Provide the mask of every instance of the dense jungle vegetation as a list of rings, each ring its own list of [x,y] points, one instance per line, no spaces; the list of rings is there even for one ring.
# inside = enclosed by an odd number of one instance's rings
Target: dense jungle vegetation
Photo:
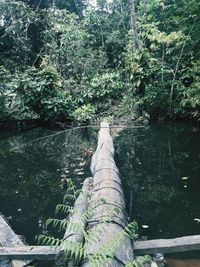
[[[120,117],[133,119],[152,120],[160,120],[186,118],[200,120],[200,2],[196,0],[115,0],[111,1],[97,0],[96,6],[90,4],[83,0],[0,0],[0,120],[23,119],[38,119],[50,121],[72,120],[81,124],[102,116]]]

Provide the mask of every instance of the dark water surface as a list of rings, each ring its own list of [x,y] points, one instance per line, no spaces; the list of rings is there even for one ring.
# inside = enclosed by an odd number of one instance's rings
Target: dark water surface
[[[72,130],[59,133],[61,131],[50,130],[41,128],[37,128],[26,132],[16,134],[5,132],[0,132],[0,212],[5,216],[12,227],[18,234],[23,236],[29,244],[36,244],[35,236],[46,231],[45,226],[46,220],[50,217],[55,217],[55,208],[57,203],[62,203],[64,195],[66,191],[66,179],[71,177],[79,188],[84,178],[89,176],[89,159],[85,152],[92,143],[89,139],[89,135],[86,131],[78,130]]]
[[[127,206],[131,219],[135,219],[139,224],[141,235],[148,238],[171,238],[186,235],[200,234],[200,226],[195,219],[200,217],[200,128],[193,125],[179,123],[169,124],[159,124],[157,123],[143,129],[133,130],[124,130],[115,141],[116,146],[116,162],[120,169],[120,172],[124,186],[124,191],[126,195]]]
[[[114,142],[116,150],[115,157],[122,178],[127,207],[131,220],[135,219],[139,224],[140,234],[143,238],[165,238],[176,237],[185,235],[200,234],[200,226],[195,219],[200,218],[200,127],[190,124],[177,123],[171,124],[162,124],[156,123],[142,129],[126,129],[117,136]],[[88,149],[96,147],[96,131],[81,131],[80,129],[64,132],[60,134],[55,130],[38,128],[25,132],[16,134],[5,132],[0,132],[0,210],[7,218],[9,222],[18,234],[26,237],[26,241],[30,244],[36,243],[34,236],[46,231],[44,225],[46,219],[54,217],[55,205],[61,202],[66,189],[65,184],[66,177],[71,177],[79,187],[83,179],[90,176],[89,167],[90,158],[87,153]],[[47,138],[42,138],[48,135],[54,135]],[[65,166],[65,175],[63,170]]]

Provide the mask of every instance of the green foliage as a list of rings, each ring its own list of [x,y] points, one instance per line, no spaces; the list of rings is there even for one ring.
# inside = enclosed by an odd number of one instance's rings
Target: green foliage
[[[7,82],[9,79],[9,72],[2,66],[0,66],[0,82],[1,80],[0,85],[0,119],[8,117],[7,116],[6,99],[6,95],[8,91],[7,86]]]
[[[56,239],[56,238],[43,235],[40,235],[38,238],[38,242],[42,245],[57,246],[59,246],[61,244],[61,240],[60,239]]]
[[[62,84],[62,80],[60,76],[56,70],[51,66],[42,66],[41,69],[37,69],[33,68],[27,69],[23,74],[19,74],[15,82],[15,91],[18,92],[23,102],[25,110],[27,107],[36,114],[43,120],[55,120],[57,119],[62,120],[67,118],[69,110],[73,106],[71,98],[67,92],[63,90]]]
[[[125,266],[127,267],[142,267],[146,264],[149,264],[150,265],[152,261],[151,257],[147,255],[147,256],[140,257],[136,257],[138,258],[132,262],[130,262],[130,263]]]
[[[92,79],[90,83],[90,87],[88,91],[88,98],[101,99],[109,98],[113,99],[118,97],[122,94],[123,86],[124,85],[121,79],[120,73],[118,72],[106,72],[101,75],[97,75]]]
[[[86,29],[89,33],[90,41],[93,47],[97,49],[101,49],[106,52],[107,60],[107,65],[113,69],[118,68],[123,65],[122,57],[122,53],[126,44],[126,32],[129,25],[129,17],[127,5],[125,2],[115,0],[110,3],[106,1],[98,1],[99,10],[95,10],[95,8],[88,8],[84,21],[84,25]]]
[[[188,1],[184,0],[170,1],[153,0],[149,1],[135,1],[140,42],[140,48],[134,50],[133,40],[130,30],[130,13],[128,1],[113,0],[109,2],[102,0],[97,1],[97,8],[90,7],[82,0],[75,1],[73,0],[67,1],[60,0],[51,2],[47,1],[8,0],[0,2],[0,48],[2,52],[0,56],[0,63],[6,70],[10,71],[10,78],[5,72],[2,84],[8,88],[0,96],[1,119],[16,118],[40,118],[44,120],[61,120],[69,118],[80,123],[85,123],[105,112],[113,115],[113,110],[118,110],[118,104],[120,109],[117,115],[121,116],[128,113],[128,107],[132,107],[131,113],[139,117],[143,114],[149,114],[150,119],[174,119],[182,117],[193,117],[199,120],[199,84],[197,67],[200,56],[199,41],[199,22],[200,5],[197,0]],[[188,85],[184,85],[188,77],[193,79]],[[49,65],[43,65],[45,57],[49,61]]]
[[[66,10],[58,10],[54,12],[47,13],[48,23],[51,28],[45,31],[44,39],[46,40],[45,48],[52,61],[54,62],[59,71],[65,79],[75,79],[78,83],[84,77],[91,77],[97,73],[99,69],[105,66],[106,60],[105,56],[102,50],[96,50],[92,48],[89,44],[89,34],[79,22],[78,17],[73,14],[69,14]]]
[[[198,61],[194,63],[192,67],[186,71],[185,75],[182,76],[183,81],[185,84],[185,88],[182,88],[182,92],[183,96],[181,103],[181,104],[184,108],[186,112],[193,110],[192,116],[193,115],[198,121],[200,118],[200,79],[199,72],[200,66],[200,62],[198,59]]]
[[[168,105],[168,91],[169,89],[163,80],[162,76],[168,72],[167,70],[161,69],[161,65],[159,61],[156,57],[152,55],[148,49],[141,49],[139,53],[139,51],[133,52],[131,42],[127,48],[127,53],[125,54],[126,72],[127,77],[130,82],[128,86],[128,93],[124,96],[122,104],[122,110],[124,107],[124,112],[125,112],[131,109],[137,114],[136,117],[141,115],[143,111],[147,112],[153,118],[157,118],[157,116],[162,116],[162,113],[165,117],[167,111]]]
[[[150,114],[151,119],[158,119],[169,118],[173,116],[173,114],[178,115],[182,112],[180,108],[180,100],[182,96],[179,89],[181,83],[181,79],[183,79],[182,74],[185,69],[185,66],[179,66],[183,56],[183,52],[186,48],[191,40],[190,38],[180,31],[168,33],[159,29],[158,25],[155,22],[143,24],[143,31],[141,34],[141,38],[144,43],[143,47],[136,51],[133,51],[133,47],[131,38],[128,44],[126,53],[124,54],[125,62],[125,71],[129,81],[130,81],[129,88],[129,97],[132,93],[132,105],[135,111],[140,115],[143,110],[149,114]]]
[[[99,238],[102,232],[104,232],[108,222],[112,222],[113,216],[115,216],[119,213],[118,209],[113,209],[109,214],[101,218],[98,224],[94,226],[90,229],[83,229],[83,224],[64,219],[48,219],[46,223],[47,226],[51,226],[58,231],[62,231],[66,229],[70,232],[78,232],[83,234],[85,242],[83,244],[73,241],[67,240],[69,239],[64,240],[48,236],[42,235],[38,237],[38,241],[43,244],[54,246],[59,246],[61,253],[57,256],[58,260],[63,257],[69,261],[78,264],[82,260],[88,260],[91,266],[95,267],[101,264],[105,264],[115,257],[116,252],[127,237],[131,239],[135,239],[137,237],[136,233],[137,229],[137,223],[133,222],[129,224],[120,232],[115,235],[113,239],[101,246],[99,250],[93,254],[89,254],[88,247],[88,243],[93,242],[99,242]],[[71,179],[68,179],[68,191],[73,192],[73,194],[67,194],[64,198],[64,203],[69,200],[71,204],[59,204],[56,209],[56,213],[57,212],[63,211],[66,217],[66,212],[68,212],[68,218],[75,212],[79,212],[73,206],[73,202],[70,200],[76,200],[77,196],[77,191],[75,186]],[[79,214],[81,218],[81,221],[87,222],[94,214],[98,206],[104,204],[106,200],[100,199],[93,203],[83,214]],[[140,266],[138,265],[129,265],[132,266]],[[137,260],[136,263],[141,261]]]
[[[0,36],[1,40],[0,43],[0,47],[2,52],[0,58],[0,64],[4,64],[6,68],[10,69],[13,71],[21,69],[23,70],[27,67],[29,54],[31,53],[32,45],[30,41],[29,34],[29,30],[30,26],[37,18],[35,12],[31,9],[24,3],[21,1],[7,0],[9,1],[1,1],[0,4]]]
[[[73,112],[73,116],[76,121],[81,122],[85,122],[89,121],[93,119],[96,111],[96,109],[93,105],[89,104],[85,104],[87,105],[84,105],[78,108]]]
[[[9,71],[2,66],[0,66],[0,119],[2,120],[14,118],[20,118],[23,109],[21,104],[21,100],[19,96],[14,90],[15,80]]]
[[[145,46],[148,50],[152,58],[156,59],[159,67],[157,73],[157,75],[153,76],[153,80],[148,81],[152,92],[152,87],[157,90],[158,86],[161,89],[159,95],[162,95],[162,99],[156,97],[155,95],[153,103],[149,97],[149,89],[146,95],[146,100],[150,101],[151,105],[158,115],[165,118],[191,116],[197,113],[196,107],[191,108],[186,114],[181,103],[184,95],[186,95],[189,88],[184,88],[183,86],[184,78],[186,70],[190,70],[193,63],[194,57],[198,57],[198,53],[196,49],[198,46],[198,40],[197,27],[199,30],[199,24],[197,18],[200,6],[198,2],[194,0],[189,3],[187,1],[183,0],[172,2],[155,1],[145,3],[141,2],[138,7],[139,20],[142,28],[141,37]],[[193,86],[191,81],[189,86]],[[162,110],[163,105],[165,107],[163,111]],[[195,113],[192,113],[192,108]],[[152,114],[151,109],[149,114]],[[193,90],[196,92],[197,88]]]

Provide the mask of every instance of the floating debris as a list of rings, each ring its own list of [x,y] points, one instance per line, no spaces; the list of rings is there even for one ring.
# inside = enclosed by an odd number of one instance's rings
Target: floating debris
[[[150,227],[147,225],[142,225],[142,228],[146,229]]]
[[[85,166],[86,162],[84,161],[85,162],[80,162],[79,165],[80,167]]]
[[[78,175],[78,172],[82,172],[83,170],[83,168],[79,168],[81,169],[74,169],[74,173],[77,173]]]
[[[83,175],[85,173],[83,172],[78,172],[77,175]]]
[[[41,219],[39,219],[38,222],[38,226],[41,227],[43,226],[43,223]]]
[[[188,180],[190,178],[188,177],[183,177],[180,179],[184,180]]]

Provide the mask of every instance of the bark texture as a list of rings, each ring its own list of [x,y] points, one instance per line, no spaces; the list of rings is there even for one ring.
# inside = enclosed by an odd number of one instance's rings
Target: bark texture
[[[5,247],[12,247],[25,246],[23,242],[21,240],[13,231],[4,218],[0,214],[0,246]],[[0,262],[0,267],[22,267],[29,263],[30,261],[29,262],[20,260],[15,260],[11,261],[7,260],[3,260],[1,261]]]
[[[140,47],[140,43],[138,30],[137,17],[135,6],[135,0],[129,0],[130,19],[132,35],[133,45],[134,45],[134,49],[138,49]]]
[[[88,205],[88,201],[89,193],[91,189],[92,185],[92,178],[86,178],[84,182],[82,187],[82,191],[76,200],[74,204],[74,209],[73,213],[69,216],[68,220],[69,222],[69,227],[67,227],[63,238],[63,241],[76,243],[83,244],[84,240],[84,232],[86,228],[86,224],[87,222],[85,219],[82,215],[87,211]],[[74,264],[68,261],[68,257],[66,257],[62,248],[62,246],[59,252],[56,257],[56,265],[59,266],[71,266]],[[78,225],[78,229],[73,229],[73,227],[70,227],[70,224],[77,225]]]
[[[105,200],[101,204],[96,207],[94,212],[88,223],[88,228],[91,229],[100,224],[102,219],[110,215],[110,214],[113,209],[117,209],[117,213],[113,215],[111,220],[106,223],[106,226],[98,237],[98,241],[88,241],[87,243],[89,254],[95,254],[114,240],[119,233],[121,233],[124,228],[127,224],[126,217],[124,195],[121,186],[121,181],[119,177],[119,172],[114,160],[114,152],[113,141],[110,132],[109,124],[106,122],[102,122],[98,137],[98,145],[94,155],[93,154],[91,165],[91,170],[93,177],[93,186],[90,200],[89,207],[101,199]],[[110,260],[106,263],[102,265],[106,266],[119,267],[124,266],[134,258],[132,244],[131,240],[126,236],[121,244],[120,244],[115,252],[114,258]],[[91,266],[89,260],[83,263],[83,267]]]

